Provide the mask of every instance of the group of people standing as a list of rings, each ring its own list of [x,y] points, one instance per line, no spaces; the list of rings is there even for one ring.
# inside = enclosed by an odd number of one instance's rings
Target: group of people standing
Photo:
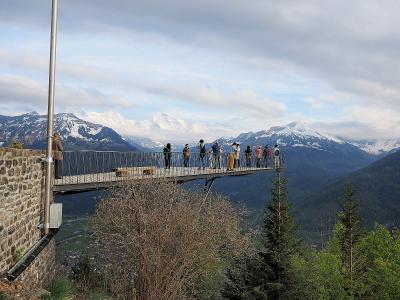
[[[278,145],[275,145],[273,149],[266,145],[263,150],[261,146],[255,146],[253,150],[250,146],[246,147],[245,153],[246,167],[251,168],[254,160],[256,168],[267,167],[271,167],[272,162],[271,161],[273,156],[274,166],[276,169],[280,168],[280,151]],[[205,169],[208,164],[210,168],[216,169],[220,169],[224,151],[222,147],[216,142],[212,144],[208,151],[206,149],[206,144],[202,138],[197,145],[198,159],[196,164],[199,169]],[[234,142],[231,146],[231,150],[227,157],[227,170],[230,171],[240,166],[240,157],[241,149],[239,143]],[[170,169],[172,153],[170,142],[164,146],[163,151],[166,169]],[[190,158],[192,153],[189,144],[186,143],[182,151],[183,161],[183,167],[189,167]],[[209,161],[207,164],[207,152],[208,154]]]
[[[198,147],[199,153],[199,164],[200,164],[199,168],[201,168],[205,169],[206,165],[205,159],[206,155],[206,149],[205,145],[204,140],[200,140],[199,143]],[[171,165],[171,159],[172,155],[171,144],[167,143],[164,148],[163,151],[164,156],[165,166],[166,169],[170,169]],[[189,144],[185,144],[185,145],[182,151],[183,159],[183,166],[185,167],[189,167],[189,163],[191,154],[191,150],[189,146]]]
[[[272,155],[274,159],[274,168],[276,169],[280,168],[280,152],[279,148],[277,144],[276,143],[272,151],[268,144],[264,148],[263,150],[261,146],[256,146],[254,150],[254,155],[257,169],[258,168],[265,167],[267,168],[271,166]],[[251,164],[253,153],[252,149],[248,145],[245,152],[245,154],[247,167],[251,167]]]
[[[210,147],[209,152],[210,167],[215,169],[216,168],[221,168],[221,158],[223,153],[223,149],[219,146],[217,142]],[[207,163],[206,156],[207,156],[206,145],[202,138],[197,145],[199,155],[198,158],[198,165],[199,169],[204,169],[207,167]],[[170,170],[171,166],[171,161],[172,155],[171,144],[167,143],[164,147],[163,152],[164,156],[165,168]],[[191,155],[191,150],[190,145],[186,143],[182,151],[183,161],[183,167],[189,167],[189,163]]]

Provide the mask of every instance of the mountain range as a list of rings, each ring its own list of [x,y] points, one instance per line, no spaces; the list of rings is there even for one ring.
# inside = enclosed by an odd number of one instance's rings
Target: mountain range
[[[306,122],[292,122],[284,126],[278,126],[272,127],[268,130],[263,130],[256,132],[243,133],[234,138],[226,139],[222,138],[216,141],[223,145],[230,145],[233,141],[238,142],[244,145],[264,145],[268,142],[270,146],[276,143],[282,147],[299,148],[306,148],[324,151],[334,151],[342,149],[354,150],[357,149],[368,154],[380,156],[388,154],[400,148],[400,139],[364,140],[355,140],[343,138],[332,134],[311,129]]]
[[[221,138],[217,140],[222,146],[228,148],[234,142],[239,142],[243,146],[248,144],[252,146],[277,143],[283,148],[305,148],[326,151],[360,150],[364,153],[379,156],[386,155],[400,148],[400,140],[349,140],[327,133],[323,133],[308,128],[306,123],[293,122],[283,126],[277,126],[263,131],[243,133],[233,138]],[[142,151],[161,151],[163,147],[163,142],[155,141],[147,137],[127,136],[122,136],[112,129],[108,127],[86,121],[71,113],[60,113],[55,115],[54,122],[54,131],[60,132],[63,139],[71,149],[117,150]],[[46,144],[47,116],[32,112],[17,116],[0,116],[0,143],[6,145],[14,138],[23,142],[26,146],[38,148]],[[179,148],[178,144],[175,149]]]
[[[362,168],[385,155],[394,151],[394,147],[381,148],[377,152],[373,146],[368,147],[361,140],[357,143],[340,138],[333,135],[312,130],[301,123],[290,123],[286,126],[274,127],[264,131],[244,133],[235,138],[229,139],[222,139],[216,140],[224,147],[228,147],[234,142],[238,142],[242,145],[243,151],[246,146],[267,145],[272,146],[277,143],[280,147],[285,159],[286,167],[285,173],[289,180],[288,187],[293,197],[301,197],[320,186],[334,179]],[[256,190],[256,185],[260,184],[259,180],[254,180],[254,184],[251,182],[246,182],[245,190]],[[255,194],[251,193],[257,199],[252,199],[251,203],[262,205],[263,201]],[[383,143],[376,140],[376,145]],[[400,147],[396,142],[391,144]]]
[[[110,128],[105,126],[85,121],[70,113],[59,113],[54,116],[54,132],[59,132],[63,141],[65,150],[77,150],[86,149],[91,150],[136,151],[139,149],[126,141],[116,132]],[[17,139],[27,148],[45,148],[47,141],[47,116],[34,112],[16,116],[4,116],[0,115],[0,143],[3,145],[9,145],[13,139]]]

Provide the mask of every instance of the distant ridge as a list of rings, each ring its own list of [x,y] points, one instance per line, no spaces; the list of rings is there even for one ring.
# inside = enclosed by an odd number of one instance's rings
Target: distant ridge
[[[144,137],[130,136],[123,136],[123,139],[133,146],[145,152],[148,151],[158,152],[162,151],[164,146],[163,143],[155,141],[149,138]]]
[[[277,143],[284,147],[301,148],[312,148],[318,150],[327,151],[327,144],[340,146],[341,145],[350,148],[356,148],[368,154],[376,155],[377,156],[389,154],[400,148],[400,139],[364,140],[353,140],[342,138],[333,134],[328,133],[311,129],[306,122],[291,122],[284,126],[274,126],[267,130],[263,130],[255,132],[240,133],[237,137],[228,139],[222,138],[218,140],[220,143],[228,145],[235,141],[245,143],[251,146],[268,143],[273,144]]]
[[[307,214],[300,214],[302,223],[311,225],[317,222],[316,218],[330,209],[332,214],[337,210],[340,202],[343,197],[344,186],[348,183],[354,184],[356,193],[356,197],[360,202],[360,211],[367,226],[372,226],[375,221],[390,227],[393,225],[400,226],[400,151],[398,151],[380,160],[379,160],[360,170],[356,171],[319,188],[319,189],[305,197],[303,202],[298,208],[298,212],[307,212]]]

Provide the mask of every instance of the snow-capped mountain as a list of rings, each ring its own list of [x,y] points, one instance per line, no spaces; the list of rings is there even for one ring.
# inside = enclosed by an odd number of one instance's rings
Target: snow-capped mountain
[[[278,143],[285,162],[285,175],[288,179],[289,194],[293,203],[303,200],[307,194],[330,183],[338,178],[367,166],[375,161],[399,148],[400,144],[392,141],[352,141],[327,133],[310,128],[307,124],[294,122],[283,126],[272,127],[267,130],[243,133],[234,138],[218,139],[218,143],[228,151],[234,141],[240,144],[243,152],[248,145],[252,147],[269,145],[271,147]],[[262,175],[255,175],[234,181],[221,179],[221,183],[217,183],[216,188],[219,192],[226,193],[233,199],[246,202],[249,206],[260,207],[265,206],[265,194],[268,184],[268,179]]]
[[[160,142],[152,140],[152,139],[146,137],[128,136],[123,136],[123,139],[133,146],[144,151],[162,151],[164,146],[164,144]]]
[[[331,134],[311,129],[307,124],[294,122],[283,126],[272,127],[267,130],[243,133],[234,138],[216,140],[221,146],[228,150],[233,142],[240,143],[242,152],[249,146],[254,149],[254,146],[263,146],[268,145],[272,148],[276,143],[280,147],[285,163],[285,175],[288,179],[289,193],[294,204],[306,194],[344,175],[365,167],[379,158],[377,155],[373,155],[345,140]],[[239,201],[243,201],[254,207],[263,207],[265,203],[265,194],[268,184],[268,180],[265,175],[256,175],[236,181],[228,180],[222,181],[216,188],[221,192],[228,193],[230,197]],[[230,191],[239,191],[234,194]]]
[[[305,123],[297,122],[293,122],[283,126],[278,126],[272,127],[268,130],[264,130],[256,132],[243,133],[234,138],[216,140],[224,147],[229,147],[233,142],[237,142],[245,146],[249,145],[254,146],[259,145],[263,146],[268,145],[273,147],[275,143],[284,148],[305,148],[323,151],[334,152],[338,150],[360,150],[367,154],[380,156],[394,152],[400,148],[400,140],[351,140],[342,138],[329,133],[313,130]]]
[[[306,148],[315,150],[332,152],[337,147],[350,147],[357,148],[357,147],[348,143],[344,140],[327,133],[322,133],[311,129],[305,126],[305,124],[293,122],[283,126],[278,126],[272,127],[268,130],[264,130],[256,132],[243,133],[235,138],[223,139],[216,140],[224,147],[229,147],[234,142],[240,143],[244,147],[248,145],[253,147],[258,145],[263,146],[268,145],[272,147],[276,144],[283,148]]]
[[[54,120],[54,132],[59,132],[63,141],[64,146],[66,150],[81,149],[106,150],[133,151],[137,149],[121,138],[119,134],[112,129],[98,124],[91,123],[81,119],[70,113],[60,113],[55,115]],[[36,148],[45,148],[47,131],[47,116],[40,115],[34,112],[16,116],[0,116],[0,141],[5,145],[9,145],[13,137],[23,143],[25,147]]]
[[[283,126],[276,126],[266,130],[243,133],[233,138],[222,138],[217,140],[224,148],[228,149],[234,141],[241,144],[243,148],[248,145],[253,146],[259,145],[263,146],[267,145],[272,146],[276,143],[286,151],[290,149],[311,149],[323,152],[340,154],[343,150],[346,154],[358,152],[361,156],[374,156],[381,157],[400,149],[400,140],[349,140],[327,133],[311,129],[306,123],[293,122]],[[111,128],[83,120],[70,113],[55,114],[54,132],[60,132],[67,149],[125,150],[132,151],[162,151],[163,143],[145,137],[121,136]],[[46,147],[47,117],[33,112],[17,116],[0,116],[0,146],[8,145],[14,137],[27,147],[40,148]],[[174,144],[177,152],[183,147]]]
[[[392,153],[399,149],[400,149],[400,139],[387,139],[385,140],[366,140],[356,141],[348,140],[349,143],[357,147],[366,152],[371,154],[380,156]]]

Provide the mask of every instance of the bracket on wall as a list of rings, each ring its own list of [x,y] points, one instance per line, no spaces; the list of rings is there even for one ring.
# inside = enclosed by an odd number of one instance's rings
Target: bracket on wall
[[[51,157],[42,157],[41,160],[42,163],[53,163],[54,161],[53,162],[53,157],[49,156]]]

